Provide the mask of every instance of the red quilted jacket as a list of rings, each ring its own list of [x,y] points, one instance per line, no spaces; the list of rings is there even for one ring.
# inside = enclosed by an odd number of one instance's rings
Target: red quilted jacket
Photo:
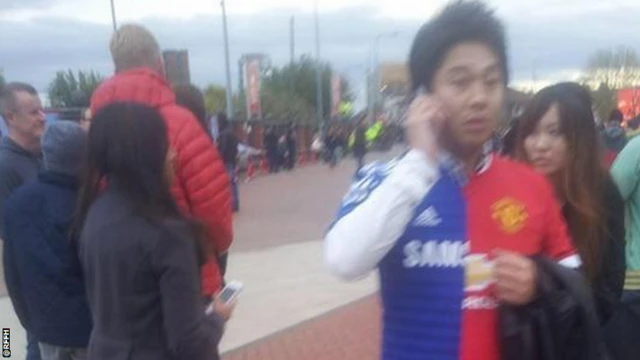
[[[93,115],[101,107],[110,103],[120,101],[128,101],[142,103],[156,108],[164,117],[167,127],[170,145],[176,153],[176,180],[171,191],[177,203],[184,212],[203,222],[207,227],[210,238],[217,253],[224,254],[232,243],[232,219],[230,182],[223,163],[215,147],[194,116],[187,110],[177,105],[174,92],[163,78],[149,69],[140,68],[119,73],[106,81],[94,92],[91,101],[91,108]],[[211,295],[221,288],[222,278],[215,259],[211,259],[201,270],[203,295]]]

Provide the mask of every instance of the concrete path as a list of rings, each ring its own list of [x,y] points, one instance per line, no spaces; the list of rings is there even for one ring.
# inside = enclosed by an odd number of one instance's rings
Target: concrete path
[[[246,284],[232,319],[227,325],[227,329],[220,348],[221,352],[229,351],[327,312],[373,293],[376,287],[375,275],[356,283],[343,283],[326,272],[322,263],[322,242],[314,241],[279,246],[266,249],[232,254],[229,262],[228,279],[236,279]],[[11,327],[11,349],[15,358],[24,358],[25,334],[15,315],[9,297],[0,298],[0,327]]]
[[[226,333],[221,346],[221,352],[233,349],[327,312],[373,293],[376,288],[376,277],[372,276],[358,283],[343,283],[327,273],[322,263],[322,243],[318,241],[282,246],[270,249],[233,255],[228,279],[237,279],[245,283],[245,290],[242,294],[232,320],[228,324]]]

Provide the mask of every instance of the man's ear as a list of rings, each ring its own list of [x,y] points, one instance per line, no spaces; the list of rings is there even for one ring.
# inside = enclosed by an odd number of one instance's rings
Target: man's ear
[[[6,111],[6,112],[2,114],[2,116],[5,120],[8,127],[12,127],[15,123],[16,119],[16,112],[14,111]]]

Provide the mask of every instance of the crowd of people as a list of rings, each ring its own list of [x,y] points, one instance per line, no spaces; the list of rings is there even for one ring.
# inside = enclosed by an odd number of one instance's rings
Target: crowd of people
[[[284,128],[272,126],[266,129],[263,140],[265,151],[270,173],[276,173],[282,170],[290,171],[294,169],[296,165],[298,146],[295,133],[296,129],[294,125],[288,125]]]
[[[378,270],[383,314],[382,358],[390,360],[416,359],[463,360],[636,359],[639,353],[640,281],[640,136],[627,141],[620,112],[614,112],[606,123],[597,124],[589,91],[577,83],[558,83],[538,91],[497,151],[495,137],[509,78],[504,26],[482,2],[457,0],[418,30],[408,59],[414,97],[404,125],[407,152],[388,163],[363,164],[370,145],[364,121],[349,133],[335,126],[324,138],[313,139],[312,150],[321,143],[331,167],[335,165],[342,149],[350,148],[357,162],[357,175],[325,237],[325,265],[340,278],[354,280]],[[79,123],[60,120],[46,126],[41,100],[32,85],[10,82],[0,95],[0,108],[9,130],[0,143],[0,233],[7,291],[28,337],[27,359],[219,359],[218,345],[236,304],[219,299],[233,236],[232,216],[240,208],[235,179],[239,144],[224,114],[218,114],[219,136],[213,141],[201,91],[192,86],[171,87],[165,80],[160,46],[152,34],[140,25],[122,25],[113,35],[109,46],[116,72],[93,93],[90,109]],[[298,154],[294,127],[270,128],[265,133],[265,150],[272,172],[293,168]]]
[[[399,139],[393,136],[393,127],[383,125],[381,121],[370,124],[367,121],[366,117],[361,117],[354,125],[346,124],[334,124],[329,126],[324,136],[320,131],[315,135],[311,145],[311,150],[318,158],[322,158],[333,169],[341,159],[350,154],[353,156],[356,162],[356,169],[358,170],[364,166],[366,154],[370,151],[380,148],[383,150],[389,150]]]

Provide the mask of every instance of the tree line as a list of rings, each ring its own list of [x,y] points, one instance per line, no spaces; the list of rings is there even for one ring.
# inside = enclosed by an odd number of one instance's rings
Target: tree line
[[[280,67],[272,68],[261,74],[261,104],[263,118],[271,120],[303,123],[315,118],[317,108],[316,99],[317,90],[316,85],[316,70],[319,69],[321,74],[321,87],[323,101],[322,106],[325,117],[329,117],[331,110],[331,81],[334,71],[328,63],[319,63],[308,57],[302,57],[296,62]],[[211,112],[220,111],[226,107],[226,91],[222,86],[210,85],[204,91],[207,109]],[[241,89],[234,97],[235,118],[247,119],[247,107],[244,90]],[[343,101],[353,101],[350,84],[344,77],[341,84]]]
[[[331,111],[331,79],[334,69],[327,63],[320,63],[308,57],[302,57],[296,62],[280,67],[273,68],[262,75],[262,92],[261,99],[264,118],[298,122],[306,122],[314,119],[316,111],[316,69],[320,68],[322,83],[323,112],[327,117]],[[596,110],[600,118],[605,118],[617,105],[617,90],[640,85],[640,55],[632,48],[620,46],[615,48],[598,50],[588,57],[581,82],[590,88]],[[48,87],[49,99],[53,107],[85,107],[89,105],[91,95],[103,80],[102,76],[94,71],[74,71],[70,69],[65,71],[58,71]],[[209,85],[203,90],[207,109],[211,113],[225,110],[226,105],[225,88],[215,85]],[[245,93],[241,91],[233,96],[236,111],[235,118],[246,119]],[[342,79],[342,92],[345,100],[350,101],[354,99],[348,80]],[[0,90],[6,85],[6,79],[0,69]]]
[[[261,99],[263,118],[282,121],[303,123],[314,119],[316,111],[316,70],[319,66],[322,75],[323,109],[324,114],[330,114],[331,108],[331,78],[334,71],[329,64],[319,63],[307,57],[303,57],[297,62],[280,67],[272,68],[262,74]],[[53,107],[88,107],[91,95],[103,80],[102,76],[93,71],[79,71],[75,72],[70,69],[65,71],[58,71],[49,86],[48,91],[49,99]],[[226,110],[226,89],[217,85],[209,85],[203,89],[206,107],[209,113],[214,113]],[[246,119],[246,106],[244,90],[233,96],[236,112],[233,116],[238,119]],[[342,92],[344,100],[352,100],[352,96],[349,82],[343,78],[342,85]]]
[[[589,57],[581,82],[590,88],[596,111],[601,119],[607,119],[612,110],[617,108],[617,90],[636,86],[640,86],[640,56],[634,49],[624,46],[619,46],[614,48],[598,50]]]

